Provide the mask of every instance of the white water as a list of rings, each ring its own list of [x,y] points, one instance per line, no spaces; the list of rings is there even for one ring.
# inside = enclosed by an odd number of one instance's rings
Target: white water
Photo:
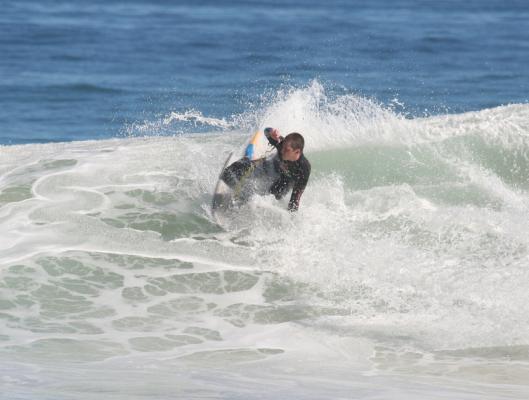
[[[172,114],[153,125],[168,129],[175,120],[200,117],[200,123],[235,127],[230,132],[59,144],[0,147],[0,397],[8,399],[175,398],[409,398],[470,399],[527,398],[529,377],[529,319],[526,309],[529,298],[527,202],[529,106],[516,105],[458,115],[409,120],[356,95],[330,99],[317,83],[307,88],[282,93],[258,113],[215,121],[193,112],[184,117]],[[244,140],[249,119],[259,127],[275,125],[285,132],[295,130],[304,134],[314,171],[297,215],[286,212],[286,204],[267,197],[255,199],[238,214],[219,223],[208,213],[212,190],[226,155]],[[146,125],[136,132],[149,133]]]

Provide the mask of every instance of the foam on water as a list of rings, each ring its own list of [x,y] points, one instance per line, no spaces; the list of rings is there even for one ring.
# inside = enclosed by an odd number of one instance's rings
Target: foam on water
[[[234,128],[223,133],[137,138],[106,141],[0,147],[0,350],[3,361],[1,386],[23,399],[40,394],[51,398],[96,397],[89,383],[108,375],[102,386],[113,398],[156,397],[177,393],[177,397],[263,398],[259,390],[275,386],[267,398],[347,397],[354,389],[360,398],[389,396],[386,387],[407,398],[524,398],[529,376],[529,318],[524,311],[529,298],[527,263],[529,256],[527,236],[528,106],[516,105],[460,115],[408,119],[357,95],[331,96],[316,81],[305,88],[284,90],[256,113],[235,116],[228,121],[200,117],[201,123]],[[234,146],[244,142],[249,121],[256,121],[255,127],[278,126],[282,132],[299,131],[305,135],[314,172],[297,215],[288,214],[285,202],[268,197],[255,198],[235,214],[218,221],[210,215],[211,194],[222,163]],[[177,116],[170,114],[154,124],[169,129]],[[65,369],[73,373],[66,381],[61,377]],[[136,383],[138,379],[148,387],[144,392]]]

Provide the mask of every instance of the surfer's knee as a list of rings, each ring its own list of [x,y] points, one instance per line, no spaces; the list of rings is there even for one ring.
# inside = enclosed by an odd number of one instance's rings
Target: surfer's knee
[[[251,166],[251,162],[247,157],[242,159],[235,162],[229,166],[223,171],[221,175],[221,179],[229,186],[233,188],[240,180],[241,178]]]

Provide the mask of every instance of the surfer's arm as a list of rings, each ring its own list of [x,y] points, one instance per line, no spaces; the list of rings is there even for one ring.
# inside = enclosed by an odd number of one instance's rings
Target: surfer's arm
[[[293,188],[292,192],[288,205],[288,210],[292,212],[294,212],[298,210],[301,197],[303,193],[307,183],[308,179],[307,179],[300,182],[296,182],[296,183]]]
[[[270,144],[275,147],[278,148],[279,145],[283,138],[284,137],[280,136],[279,131],[274,128],[268,127],[264,129],[264,133]]]
[[[298,211],[300,199],[303,192],[303,189],[299,189],[294,188],[289,202],[288,205],[288,210],[292,212]]]
[[[308,182],[311,170],[310,164],[306,158],[303,165],[301,174],[295,182],[293,188],[290,200],[288,204],[288,210],[293,212],[298,210],[301,197],[305,189]]]

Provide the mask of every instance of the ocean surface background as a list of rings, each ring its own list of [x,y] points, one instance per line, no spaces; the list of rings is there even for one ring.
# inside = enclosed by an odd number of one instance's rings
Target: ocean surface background
[[[219,1],[24,1],[3,1],[0,16],[0,399],[20,400],[213,398],[218,399],[526,399],[529,395],[529,70],[529,6],[523,1]],[[303,133],[313,173],[297,214],[286,212],[286,202],[266,196],[253,199],[235,213],[213,216],[210,209],[213,188],[225,158],[246,141],[249,133],[267,126]]]
[[[144,120],[151,121],[175,111],[179,113],[194,110],[205,116],[222,119],[263,108],[279,89],[303,86],[315,78],[335,94],[352,93],[379,101],[411,117],[484,109],[507,104],[528,102],[529,12],[525,1],[474,0],[466,1],[328,1],[140,1],[24,1],[2,2],[0,48],[0,143],[6,144],[109,138],[126,133],[131,125]],[[163,132],[167,134],[196,131],[195,126],[176,124]]]

